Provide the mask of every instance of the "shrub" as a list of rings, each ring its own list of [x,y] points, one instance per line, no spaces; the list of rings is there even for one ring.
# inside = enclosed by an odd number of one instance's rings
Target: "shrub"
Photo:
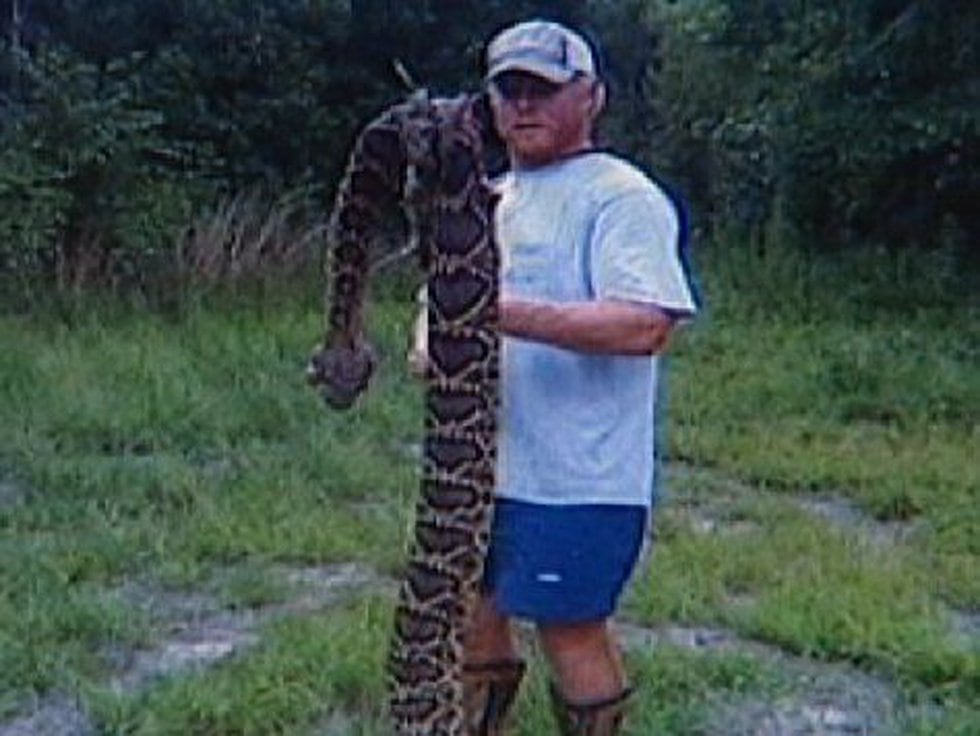
[[[162,115],[143,106],[138,78],[132,71],[138,57],[100,67],[83,62],[66,50],[50,49],[36,52],[25,68],[28,83],[22,100],[5,110],[0,131],[0,255],[4,272],[24,285],[37,280],[52,281],[62,290],[93,284],[138,278],[170,248],[179,226],[189,219],[194,202],[206,188],[180,173],[187,151],[176,144],[166,145],[159,133]]]
[[[891,246],[946,245],[963,250],[980,241],[980,222],[970,205],[980,190],[979,161],[978,87],[970,81],[978,59],[974,39],[980,27],[980,13],[975,4],[899,2],[865,0],[861,2],[747,3],[718,0],[684,3],[653,0],[643,3],[645,22],[659,43],[638,93],[658,135],[646,145],[646,158],[683,181],[706,221],[760,229],[770,216],[784,217],[825,250],[870,239]]]
[[[178,270],[184,280],[201,286],[261,281],[271,277],[288,276],[314,271],[323,251],[326,226],[321,217],[309,214],[302,192],[290,193],[274,199],[264,196],[258,189],[222,199],[214,208],[198,215],[179,243],[177,249]]]

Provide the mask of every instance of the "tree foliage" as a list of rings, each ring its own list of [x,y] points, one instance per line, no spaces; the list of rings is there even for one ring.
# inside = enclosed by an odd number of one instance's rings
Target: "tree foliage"
[[[744,2],[716,0],[686,3],[649,3],[647,23],[661,29],[664,41],[662,74],[652,79],[648,95],[650,116],[661,122],[662,163],[686,178],[704,210],[720,221],[759,225],[777,214],[803,230],[811,240],[826,248],[868,239],[899,246],[952,240],[964,247],[978,239],[978,221],[969,204],[980,190],[980,65],[974,40],[980,33],[980,9],[973,3],[869,0],[846,2]]]
[[[618,0],[489,0],[475,5],[439,0],[144,0],[3,0],[0,4],[0,254],[5,272],[35,271],[68,281],[148,269],[191,220],[191,210],[260,185],[272,193],[299,189],[322,206],[327,202],[358,124],[406,91],[393,66],[396,59],[418,83],[445,95],[479,85],[482,46],[493,31],[519,18],[542,16],[566,21],[601,39],[612,104],[603,132],[613,145],[683,186],[703,227],[733,227],[762,232],[777,221],[820,249],[871,241],[903,246],[951,242],[965,252],[977,241],[978,144],[980,8],[966,0]]]
[[[190,185],[181,186],[179,146],[161,136],[162,113],[145,105],[131,70],[132,63],[122,59],[111,60],[101,70],[68,51],[50,49],[35,53],[21,71],[27,83],[25,96],[5,109],[0,157],[0,256],[5,270],[21,274],[39,271],[53,275],[61,286],[74,286],[93,280],[139,275],[169,248],[169,227],[190,215]]]

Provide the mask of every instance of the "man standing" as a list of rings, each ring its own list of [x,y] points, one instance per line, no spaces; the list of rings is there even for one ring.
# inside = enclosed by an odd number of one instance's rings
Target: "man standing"
[[[607,625],[641,549],[654,493],[654,430],[658,355],[664,348],[676,320],[695,313],[695,301],[679,256],[680,222],[676,207],[660,188],[631,165],[593,147],[594,124],[606,101],[592,49],[582,37],[558,23],[534,20],[506,28],[488,44],[486,84],[495,126],[507,149],[511,169],[501,178],[495,224],[502,262],[500,315],[502,388],[496,506],[483,593],[467,637],[465,678],[468,716],[473,733],[498,734],[523,674],[510,623],[515,616],[533,622],[553,675],[552,699],[562,734],[617,734],[629,691],[618,647]]]

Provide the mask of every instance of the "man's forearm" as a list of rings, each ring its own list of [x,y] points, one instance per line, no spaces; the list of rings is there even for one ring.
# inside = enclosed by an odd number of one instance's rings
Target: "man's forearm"
[[[584,352],[632,355],[648,355],[661,352],[665,347],[673,325],[671,318],[654,307],[623,302],[611,301],[565,303],[554,303],[502,298],[500,304],[500,331],[507,336],[545,343],[572,350]]]

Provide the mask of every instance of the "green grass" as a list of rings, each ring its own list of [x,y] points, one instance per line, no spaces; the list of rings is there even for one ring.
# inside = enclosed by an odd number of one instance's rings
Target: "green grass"
[[[2,382],[0,452],[4,474],[23,495],[20,503],[0,505],[4,565],[0,571],[0,619],[4,638],[0,706],[6,712],[32,691],[44,691],[76,680],[97,681],[106,671],[100,653],[140,627],[139,611],[104,611],[93,586],[111,587],[128,576],[150,575],[189,583],[202,577],[210,567],[252,559],[258,567],[272,562],[313,563],[361,559],[387,570],[398,565],[417,472],[401,446],[417,438],[418,392],[387,372],[362,408],[343,416],[326,412],[303,382],[302,366],[320,327],[313,298],[306,305],[292,300],[286,308],[230,306],[213,310],[196,309],[179,318],[105,307],[73,313],[70,322],[50,314],[5,318],[0,324]],[[256,589],[254,581],[228,585],[223,598],[239,607],[277,594],[267,585]],[[382,503],[384,514],[359,509],[355,500]],[[391,319],[389,331],[402,329]]]
[[[883,548],[827,525],[773,499],[742,512],[741,518],[755,523],[748,530],[734,535],[701,535],[671,521],[671,513],[662,521],[660,550],[631,598],[629,611],[642,621],[698,621],[731,627],[749,637],[778,644],[787,650],[822,659],[851,661],[939,689],[976,679],[976,659],[961,651],[952,640],[944,611],[930,589],[928,572],[908,550]]]
[[[693,653],[671,646],[664,646],[652,652],[630,655],[627,659],[627,668],[635,688],[630,703],[627,733],[639,736],[650,734],[697,734],[708,718],[711,704],[752,693],[764,697],[791,692],[795,685],[771,664],[758,657],[734,653],[710,655]],[[535,736],[555,732],[547,683],[542,660],[534,659],[527,683],[523,685],[515,711],[518,736]]]
[[[175,591],[205,591],[232,613],[285,602],[295,591],[278,576],[284,567],[354,560],[393,574],[401,562],[418,475],[410,446],[419,439],[422,397],[402,365],[411,313],[410,289],[390,284],[382,290],[370,320],[384,359],[374,389],[351,413],[328,413],[305,385],[301,370],[321,326],[320,297],[306,286],[249,297],[212,297],[165,310],[101,300],[0,317],[0,691],[0,719],[15,712],[33,695],[56,691],[81,694],[104,733],[308,733],[336,710],[356,719],[359,734],[383,733],[381,663],[387,635],[389,602],[371,597],[265,623],[257,646],[200,673],[179,675],[126,695],[108,690],[113,651],[152,646],[163,634],[147,611],[112,593],[128,581],[154,581]],[[979,544],[980,310],[965,281],[934,255],[841,254],[837,259],[796,256],[787,251],[715,246],[700,262],[709,307],[699,322],[678,336],[671,359],[666,500],[658,516],[656,552],[633,584],[624,613],[638,622],[720,625],[806,661],[852,665],[886,679],[920,715],[902,714],[907,734],[971,733],[977,731],[978,652],[953,635],[950,609],[975,614],[980,610]],[[794,690],[777,664],[738,653],[696,655],[666,647],[628,659],[639,692],[631,733],[696,734],[716,703],[743,698],[772,698]],[[908,525],[894,542],[874,540],[861,528],[837,525],[801,510],[799,501],[817,494],[846,498],[871,519]],[[538,666],[519,704],[522,734],[546,733],[550,724],[544,675]],[[718,532],[706,533],[691,522],[702,511],[721,521]]]
[[[262,645],[205,673],[165,681],[146,694],[122,697],[104,690],[89,693],[103,732],[113,734],[310,734],[337,713],[350,724],[344,733],[378,736],[387,733],[383,715],[383,660],[386,649],[389,605],[376,599],[360,599],[330,613],[283,621],[266,629]],[[629,657],[631,676],[639,683],[633,701],[630,733],[689,733],[705,720],[710,700],[742,695],[788,693],[794,685],[771,664],[747,655],[705,656],[667,647],[654,653]],[[553,725],[542,663],[537,657],[516,709],[520,725],[518,733],[527,736],[549,732]]]
[[[980,551],[980,512],[977,504],[980,468],[974,457],[980,434],[980,311],[974,275],[960,274],[938,254],[894,257],[879,253],[840,254],[835,260],[806,257],[775,248],[758,252],[735,248],[713,253],[704,271],[706,292],[714,297],[703,322],[679,342],[672,367],[670,440],[672,455],[761,487],[789,492],[828,491],[848,497],[881,520],[919,519],[928,529],[913,542],[914,553],[940,574],[933,578],[941,596],[954,605],[975,609],[980,598],[980,580],[965,569]]]
[[[359,720],[379,722],[384,695],[383,665],[388,619],[386,606],[375,600],[356,601],[338,612],[284,620],[267,628],[260,648],[205,673],[166,681],[145,694],[122,698],[106,692],[95,693],[93,699],[104,732],[114,734],[206,734],[210,735],[295,733],[308,729],[334,709],[357,715]],[[381,733],[382,729],[372,728],[370,732]]]

